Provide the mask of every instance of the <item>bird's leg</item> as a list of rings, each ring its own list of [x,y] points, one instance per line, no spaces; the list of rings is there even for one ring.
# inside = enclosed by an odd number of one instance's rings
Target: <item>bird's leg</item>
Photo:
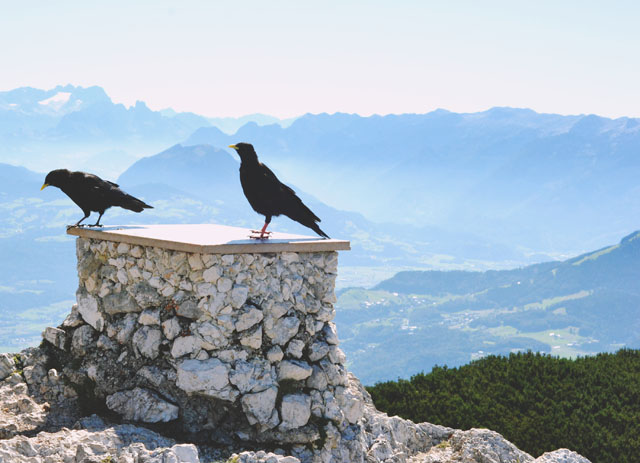
[[[79,220],[76,224],[67,226],[67,228],[80,227],[84,226],[82,225],[80,225],[82,221],[89,217],[90,213],[90,212],[88,213],[83,211],[85,215]]]
[[[268,239],[268,235],[272,232],[266,232],[266,229],[269,223],[267,222],[266,221],[263,227],[260,232],[260,236],[263,240],[265,236],[266,235]]]
[[[271,217],[267,217],[264,225],[260,231],[255,230],[251,230],[252,234],[249,238],[258,239],[268,239],[272,232],[266,230],[271,220]],[[255,233],[255,235],[259,234],[259,236],[254,236]]]
[[[93,227],[101,227],[103,226],[99,224],[101,218],[104,213],[104,211],[103,211],[99,213],[99,215],[98,219],[96,223],[92,225],[89,226]]]

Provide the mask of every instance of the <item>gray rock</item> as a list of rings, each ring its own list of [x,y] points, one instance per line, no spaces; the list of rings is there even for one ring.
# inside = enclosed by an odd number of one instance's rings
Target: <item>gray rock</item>
[[[66,338],[66,332],[62,329],[46,327],[42,334],[43,339],[50,343],[59,349],[63,350],[65,346]]]
[[[107,335],[111,338],[115,337],[120,344],[124,344],[128,343],[137,325],[137,316],[134,314],[127,314],[126,316],[112,324],[107,327]]]
[[[202,361],[198,360],[185,360],[177,364],[177,380],[176,385],[181,389],[188,393],[195,393],[223,400],[234,401],[238,395],[238,391],[232,388],[229,382],[229,366],[215,358]]]
[[[141,388],[136,388],[131,390],[123,391],[115,393],[106,397],[106,404],[109,409],[117,413],[127,420],[149,423],[166,422],[171,421],[178,418],[179,412],[178,407],[160,398],[150,390]]]
[[[305,394],[289,394],[282,397],[281,412],[282,421],[279,427],[282,430],[288,430],[305,426],[308,422],[311,415],[311,397]]]
[[[9,354],[3,353],[0,356],[0,382],[6,378],[12,373],[15,367],[15,363],[12,357]]]
[[[156,307],[160,306],[162,300],[157,290],[150,285],[147,281],[141,281],[132,285],[129,290],[130,292],[141,309],[145,309],[151,307]]]
[[[293,357],[298,359],[302,357],[303,351],[305,345],[303,341],[294,339],[294,340],[290,341],[287,346],[286,353],[288,356]]]
[[[121,290],[121,292],[110,294],[102,299],[102,309],[108,314],[112,315],[122,313],[140,312],[142,309],[138,304],[135,299],[130,296],[127,292]]]
[[[134,333],[132,341],[134,352],[150,359],[154,359],[159,355],[160,345],[162,338],[162,334],[159,329],[148,326],[143,326]]]
[[[103,334],[99,336],[97,343],[97,347],[101,349],[106,350],[117,351],[118,347],[115,342],[108,337]]]
[[[92,345],[95,341],[96,336],[96,332],[90,325],[84,325],[76,329],[72,337],[72,342],[71,347],[73,353],[79,356],[83,356],[87,354]]]
[[[195,319],[199,318],[201,314],[201,310],[198,306],[197,302],[191,299],[188,299],[180,304],[176,312],[178,315],[186,318]]]

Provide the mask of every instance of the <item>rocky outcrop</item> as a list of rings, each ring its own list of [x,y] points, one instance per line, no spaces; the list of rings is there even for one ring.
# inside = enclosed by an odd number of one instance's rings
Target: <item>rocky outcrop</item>
[[[108,461],[107,456],[123,461],[194,462],[214,444],[233,461],[283,463],[306,462],[482,462],[533,461],[533,458],[490,431],[459,431],[427,423],[418,424],[378,412],[359,380],[347,372],[334,323],[334,283],[337,271],[336,252],[219,255],[189,253],[83,238],[77,240],[79,285],[76,304],[61,326],[44,330],[42,347],[25,351],[18,356],[0,355],[0,421],[3,431],[0,443],[0,461]],[[540,462],[566,461],[564,452]],[[103,418],[82,418],[98,412]]]

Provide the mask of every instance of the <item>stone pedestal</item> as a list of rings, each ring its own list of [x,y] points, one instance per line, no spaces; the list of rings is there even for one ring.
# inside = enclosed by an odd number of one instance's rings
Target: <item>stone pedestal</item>
[[[44,330],[42,345],[14,356],[0,355],[0,423],[0,461],[104,461],[108,458],[131,461],[198,463],[198,447],[205,453],[237,451],[229,461],[248,463],[312,463],[452,462],[459,461],[588,462],[575,453],[557,452],[534,459],[489,430],[459,431],[427,423],[418,424],[377,411],[362,384],[347,371],[333,321],[334,285],[337,272],[337,251],[349,249],[349,242],[276,234],[265,243],[248,239],[249,230],[211,225],[156,225],[102,229],[71,228],[68,234],[77,235],[78,276],[77,304],[59,327]],[[18,434],[39,432],[34,438],[27,438]]]

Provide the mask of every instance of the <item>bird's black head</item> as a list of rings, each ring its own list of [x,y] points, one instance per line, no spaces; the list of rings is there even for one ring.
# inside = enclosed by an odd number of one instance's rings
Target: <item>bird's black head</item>
[[[58,169],[52,171],[47,174],[46,178],[41,190],[48,186],[55,186],[59,188],[66,184],[70,176],[71,172],[66,169]]]
[[[248,143],[241,142],[234,145],[229,145],[229,147],[235,149],[238,154],[243,162],[257,162],[257,155],[252,145]]]

